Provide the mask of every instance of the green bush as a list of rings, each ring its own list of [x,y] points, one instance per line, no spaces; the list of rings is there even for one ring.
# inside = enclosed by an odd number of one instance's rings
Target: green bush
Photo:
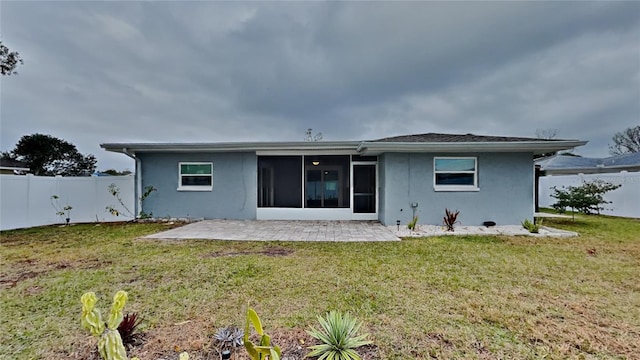
[[[554,191],[550,196],[558,200],[551,206],[561,213],[565,212],[567,208],[571,208],[573,212],[577,211],[584,214],[598,213],[605,208],[602,206],[611,202],[604,199],[604,194],[608,192],[619,188],[622,185],[617,185],[601,180],[594,180],[588,182],[584,180],[582,186],[571,186],[563,187],[559,189],[555,186],[550,188]]]

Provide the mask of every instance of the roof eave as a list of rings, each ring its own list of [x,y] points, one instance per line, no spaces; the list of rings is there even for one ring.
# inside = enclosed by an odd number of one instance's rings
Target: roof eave
[[[360,142],[326,142],[258,142],[236,143],[108,143],[100,144],[101,147],[107,151],[122,153],[155,152],[245,152],[268,151],[293,151],[298,150],[302,151],[330,149],[333,150],[347,150],[354,151]]]
[[[480,152],[531,152],[535,154],[541,154],[558,151],[571,149],[580,146],[585,145],[588,141],[570,140],[564,141],[507,142],[428,142],[423,143],[393,142],[362,142],[358,147],[358,152],[374,155],[386,152],[434,152],[438,153],[449,152],[461,153]]]

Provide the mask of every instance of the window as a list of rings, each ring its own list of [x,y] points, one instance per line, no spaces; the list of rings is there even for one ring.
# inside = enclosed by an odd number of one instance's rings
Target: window
[[[434,160],[434,190],[439,191],[478,191],[477,176],[477,158],[473,157],[436,157]]]
[[[212,163],[198,162],[181,162],[179,165],[179,183],[178,190],[189,191],[211,191],[212,189],[213,171],[212,173],[213,167]]]

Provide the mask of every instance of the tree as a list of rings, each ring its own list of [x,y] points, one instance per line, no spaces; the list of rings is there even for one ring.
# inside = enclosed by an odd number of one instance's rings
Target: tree
[[[114,169],[108,169],[101,172],[112,176],[120,176],[131,175],[132,173],[132,171],[128,170],[118,171]]]
[[[24,162],[30,169],[34,175],[45,176],[53,176],[57,175],[68,176],[90,176],[95,170],[97,161],[94,155],[83,155],[77,151],[76,146],[64,140],[48,135],[35,133],[37,134],[23,136],[18,142],[13,150],[9,152],[3,152],[1,156]]]
[[[536,129],[536,130],[535,134],[536,138],[543,140],[553,140],[557,137],[557,133],[558,131],[559,130],[550,128],[548,129]],[[534,159],[547,157],[555,155],[558,152],[551,152],[549,153],[545,153],[534,155]]]
[[[2,75],[7,75],[18,74],[15,70],[18,64],[22,64],[24,63],[20,56],[18,52],[11,52],[0,40],[0,69]]]
[[[604,199],[604,194],[608,192],[616,189],[622,186],[613,184],[602,180],[595,180],[588,182],[584,180],[582,186],[570,186],[559,189],[555,186],[550,188],[554,191],[550,196],[558,200],[551,206],[561,213],[565,212],[568,207],[572,209],[572,215],[577,211],[584,214],[598,213],[605,208],[601,205],[612,203]]]
[[[321,132],[316,133],[318,134],[313,135],[312,130],[310,127],[305,133],[305,141],[308,142],[314,142],[321,141],[323,138],[323,136]]]
[[[556,138],[558,130],[556,129],[536,129],[535,136],[536,134],[536,138],[548,140],[552,140]]]
[[[628,153],[633,153],[640,152],[640,125],[628,128],[621,132],[616,133],[612,138],[614,145],[609,145],[609,150],[612,155],[620,155]]]

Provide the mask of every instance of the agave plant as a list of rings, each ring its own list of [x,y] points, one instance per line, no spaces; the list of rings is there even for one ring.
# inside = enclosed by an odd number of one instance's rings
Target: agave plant
[[[311,351],[306,357],[312,357],[317,356],[319,360],[360,360],[361,356],[354,350],[361,346],[367,345],[373,342],[366,339],[369,334],[357,335],[362,323],[358,324],[355,318],[351,317],[349,313],[343,314],[336,311],[330,311],[325,318],[318,316],[317,318],[321,326],[319,329],[313,328],[306,333],[323,343],[309,347]]]
[[[222,347],[235,347],[244,345],[243,339],[244,335],[244,331],[239,328],[231,326],[226,327],[218,329],[214,335],[214,339],[221,344]]]

